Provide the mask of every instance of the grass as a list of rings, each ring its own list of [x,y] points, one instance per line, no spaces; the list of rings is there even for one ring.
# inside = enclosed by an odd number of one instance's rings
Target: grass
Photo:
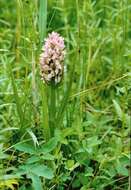
[[[130,190],[130,125],[131,80],[130,66],[131,58],[131,31],[130,27],[131,11],[131,6],[129,0],[112,0],[108,1],[78,0],[38,0],[34,1],[24,0],[9,1],[5,0],[1,0],[0,3],[0,101],[0,189],[5,190],[15,189],[24,190],[79,190],[105,190],[109,189],[116,190]],[[44,40],[48,33],[55,31],[64,36],[66,47],[66,57],[64,63],[64,76],[60,85],[55,90],[41,81],[39,65],[39,58]]]

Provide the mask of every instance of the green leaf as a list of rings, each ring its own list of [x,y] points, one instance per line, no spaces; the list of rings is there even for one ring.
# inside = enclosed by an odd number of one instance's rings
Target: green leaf
[[[32,181],[32,185],[34,189],[35,190],[43,190],[41,181],[39,177],[37,175],[31,174],[30,177]]]
[[[97,136],[93,136],[95,137],[91,137],[87,139],[87,145],[90,147],[96,146],[100,144],[101,144],[101,140],[100,139],[99,141]]]
[[[81,184],[79,180],[79,178],[78,180],[77,178],[73,180],[72,186],[75,190],[75,188],[80,188]]]
[[[92,167],[88,167],[86,173],[85,171],[85,176],[93,176],[93,168]]]
[[[18,94],[18,92],[17,88],[16,83],[13,72],[12,71],[11,62],[14,60],[11,60],[9,66],[9,73],[11,80],[13,90],[15,103],[16,103],[16,106],[19,118],[21,127],[25,126],[24,125],[24,113],[22,109],[20,98]]]
[[[82,185],[87,185],[88,181],[88,177],[86,177],[84,173],[80,173],[79,175],[79,179]]]
[[[66,169],[72,171],[77,167],[79,166],[79,164],[74,162],[74,160],[67,160],[65,167]]]
[[[29,164],[31,164],[37,162],[41,159],[40,156],[33,156],[35,155],[31,156],[31,157],[27,159],[26,163]]]
[[[45,154],[41,156],[37,155],[39,156],[35,155],[37,156],[34,155],[27,159],[26,163],[29,164],[35,163],[41,160],[54,160],[54,156],[48,153],[46,154]]]
[[[53,170],[52,169],[47,167],[48,166],[42,165],[33,165],[33,167],[31,167],[31,173],[34,173],[35,175],[43,177],[48,179],[52,179],[53,177]]]
[[[38,151],[36,151],[35,147],[30,144],[28,144],[24,142],[25,143],[18,143],[14,145],[15,149],[21,151],[22,151],[29,154],[34,154]]]
[[[48,142],[41,146],[43,147],[40,148],[40,152],[48,153],[52,151],[57,145],[58,141],[57,138],[53,137],[54,138],[51,138]]]
[[[116,101],[117,100],[113,100],[113,103],[117,114],[119,119],[122,120],[123,113],[120,106],[119,105]]]
[[[27,131],[31,137],[35,146],[39,145],[37,138],[34,133],[33,133],[31,129],[28,129]]]
[[[87,190],[88,187],[84,185],[80,190]]]
[[[44,160],[54,160],[54,156],[50,154],[46,153],[48,154],[44,154],[41,158]]]
[[[40,0],[39,9],[39,28],[40,40],[41,44],[46,34],[46,30],[47,16],[47,0]]]
[[[117,162],[116,169],[119,175],[120,174],[124,176],[128,176],[129,175],[128,170],[127,168],[122,165],[118,160]]]
[[[100,143],[101,145],[101,140],[99,140],[97,136],[92,136],[94,137],[91,137],[87,139],[82,141],[83,147],[88,153],[92,153],[93,149],[93,147],[98,146]]]
[[[47,167],[46,165],[42,164],[29,164],[25,165],[22,165],[19,167],[19,171],[23,171],[21,172],[22,176],[23,174],[27,174],[28,176],[29,178],[31,174],[37,175],[37,176],[46,178],[47,179],[52,179],[53,177],[53,171],[52,169]]]

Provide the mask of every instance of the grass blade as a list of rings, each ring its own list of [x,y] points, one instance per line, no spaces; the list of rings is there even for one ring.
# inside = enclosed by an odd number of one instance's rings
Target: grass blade
[[[39,6],[39,29],[40,39],[40,43],[42,43],[44,38],[45,38],[46,34],[46,30],[47,20],[47,0],[40,0],[39,3],[40,3]]]
[[[12,86],[13,88],[14,98],[16,105],[17,110],[20,122],[21,127],[25,126],[24,125],[24,115],[20,101],[20,100],[17,89],[15,82],[15,80],[12,70],[11,66],[9,66],[9,73],[11,80]]]

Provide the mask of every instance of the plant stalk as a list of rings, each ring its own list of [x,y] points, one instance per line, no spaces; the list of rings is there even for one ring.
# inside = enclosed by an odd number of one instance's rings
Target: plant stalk
[[[49,107],[50,113],[50,126],[51,136],[54,136],[54,132],[56,125],[55,126],[56,120],[56,87],[53,85],[51,85],[50,88],[50,103]]]

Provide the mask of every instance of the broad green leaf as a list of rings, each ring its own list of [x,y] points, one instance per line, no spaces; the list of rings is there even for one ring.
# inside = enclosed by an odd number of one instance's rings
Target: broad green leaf
[[[84,185],[80,190],[87,190],[87,186]]]
[[[33,156],[35,155],[32,156],[29,158],[28,159],[26,162],[27,164],[31,164],[39,161],[41,158],[40,156]]]
[[[86,176],[93,176],[93,168],[92,167],[88,167],[86,172],[85,175]]]
[[[52,169],[47,167],[46,165],[42,164],[26,164],[28,165],[23,165],[19,167],[22,172],[23,170],[23,173],[28,175],[29,177],[30,175],[31,174],[32,174],[43,177],[47,179],[52,179],[53,177],[53,171]]]
[[[30,177],[32,181],[32,185],[34,189],[35,190],[43,190],[41,181],[39,176],[38,176],[34,174],[30,174]]]
[[[46,154],[44,154],[41,158],[41,159],[46,160],[54,160],[54,156],[48,153]]]
[[[34,154],[36,153],[36,151],[35,147],[31,145],[24,142],[25,143],[18,143],[14,145],[15,149],[17,149],[17,150],[25,152],[25,153]]]
[[[48,153],[46,154],[45,154],[41,156],[40,155],[36,156],[34,155],[29,158],[26,162],[26,163],[31,164],[37,162],[41,160],[54,160],[54,156]]]
[[[82,141],[83,147],[83,148],[89,152],[90,154],[92,151],[94,146],[96,146],[100,144],[101,144],[101,140],[98,140],[98,137],[96,136],[92,137],[91,137],[87,139]]]
[[[52,169],[47,167],[48,166],[42,165],[34,165],[30,168],[31,170],[30,169],[31,173],[34,173],[35,175],[44,177],[48,179],[52,179],[53,177],[53,173]]]
[[[53,138],[48,141],[48,142],[41,146],[40,151],[40,152],[47,153],[51,152],[57,145],[58,142],[56,138],[54,136]]]
[[[74,160],[67,160],[65,168],[68,170],[73,171],[77,166],[78,168],[79,164],[74,162]]]
[[[81,184],[79,179],[75,178],[77,179],[74,179],[72,184],[72,188],[75,188],[73,189],[78,188],[76,189],[80,188]]]
[[[127,168],[122,165],[122,163],[121,163],[118,161],[117,160],[116,169],[119,175],[120,174],[124,176],[128,176],[129,175],[128,170]]]

